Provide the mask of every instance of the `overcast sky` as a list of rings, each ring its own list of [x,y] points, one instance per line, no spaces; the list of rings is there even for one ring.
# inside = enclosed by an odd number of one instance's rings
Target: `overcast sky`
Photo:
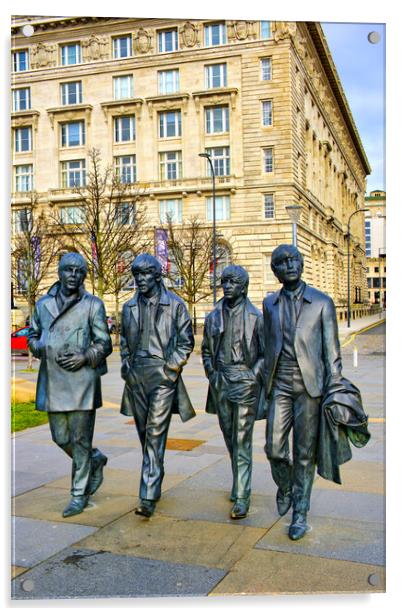
[[[322,23],[326,38],[366,153],[373,173],[367,177],[367,192],[377,189],[385,190],[385,33],[385,28],[383,24],[377,24]],[[368,40],[368,34],[373,31],[380,33],[380,41],[376,44],[371,44]]]

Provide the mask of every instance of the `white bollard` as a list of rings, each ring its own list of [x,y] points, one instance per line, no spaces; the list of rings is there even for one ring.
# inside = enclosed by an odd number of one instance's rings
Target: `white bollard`
[[[358,351],[357,347],[354,347],[353,354],[353,367],[356,368],[358,367]]]

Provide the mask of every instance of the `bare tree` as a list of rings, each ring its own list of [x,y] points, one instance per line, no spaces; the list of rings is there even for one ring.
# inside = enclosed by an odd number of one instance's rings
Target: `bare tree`
[[[175,287],[175,292],[186,302],[189,312],[193,317],[194,325],[194,331],[197,332],[196,305],[212,295],[212,268],[213,240],[211,227],[205,225],[196,217],[192,217],[180,227],[175,225],[168,219],[167,228],[169,257],[165,275]],[[219,243],[216,246],[216,263],[222,259],[225,253],[223,245]],[[219,274],[218,270],[217,279]]]
[[[49,217],[37,208],[37,194],[33,191],[30,195],[30,202],[27,206],[12,211],[13,221],[11,258],[12,264],[11,273],[12,283],[17,295],[21,295],[27,303],[30,322],[34,310],[36,299],[45,291],[46,279],[54,265],[60,247],[57,236],[53,233]],[[29,351],[28,368],[32,369],[32,356]]]
[[[143,205],[143,192],[128,174],[117,173],[112,166],[103,167],[99,150],[95,148],[89,152],[89,167],[85,184],[73,186],[73,193],[76,197],[74,203],[74,215],[71,219],[63,215],[61,210],[52,217],[61,234],[68,237],[74,248],[86,258],[89,266],[88,272],[93,288],[102,299],[105,294],[112,294],[115,299],[115,317],[117,323],[119,316],[119,299],[128,285],[128,271],[132,258],[149,248],[151,240],[146,228],[146,214]]]

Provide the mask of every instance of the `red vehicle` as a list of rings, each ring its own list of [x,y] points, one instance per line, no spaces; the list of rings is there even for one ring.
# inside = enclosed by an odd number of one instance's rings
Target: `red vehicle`
[[[12,353],[17,353],[28,354],[28,340],[27,342],[28,327],[24,327],[18,329],[11,334],[11,349]]]

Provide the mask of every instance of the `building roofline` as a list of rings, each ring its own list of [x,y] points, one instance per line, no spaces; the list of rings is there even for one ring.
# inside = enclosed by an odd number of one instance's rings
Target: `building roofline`
[[[355,123],[341,82],[322,28],[319,22],[305,22],[321,61],[325,72],[336,99],[340,107],[341,112],[351,135],[352,139],[364,168],[367,175],[371,174],[371,168]]]

